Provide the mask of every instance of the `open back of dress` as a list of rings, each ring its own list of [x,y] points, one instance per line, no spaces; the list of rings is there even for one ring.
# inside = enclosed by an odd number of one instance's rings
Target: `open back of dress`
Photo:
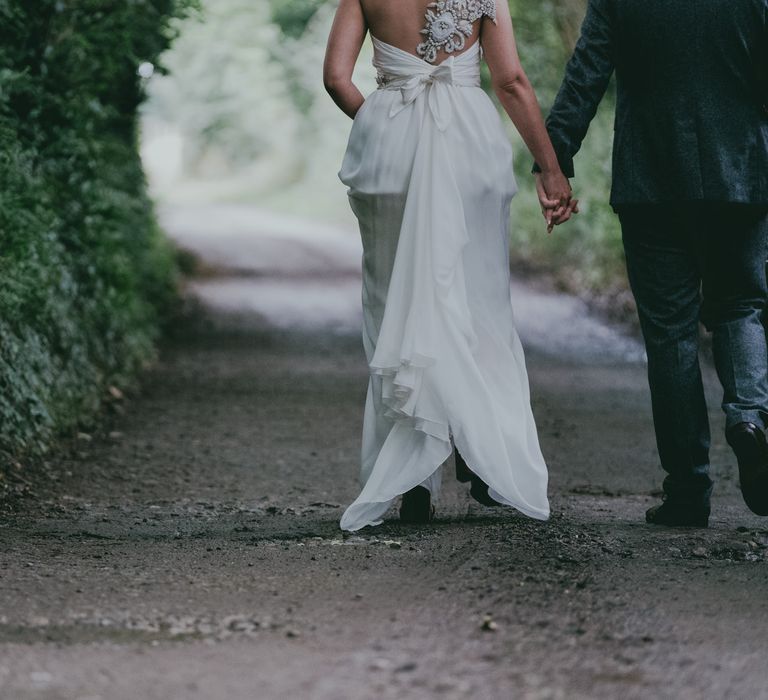
[[[480,86],[480,47],[477,41],[435,64],[374,37],[374,60],[380,88],[367,98],[354,121],[340,175],[358,220],[363,243],[363,339],[371,374],[365,412],[362,453],[362,492],[342,516],[341,527],[347,531],[378,524],[395,497],[422,483],[436,498],[440,485],[440,468],[456,444],[470,468],[488,484],[493,498],[541,520],[549,516],[546,466],[540,450],[532,412],[523,351],[515,328],[510,297],[508,253],[509,205],[516,190],[510,146],[495,107]],[[424,57],[434,59],[431,48],[473,8],[490,6],[486,0],[446,0],[429,8],[425,30],[442,20],[435,35],[425,34]]]

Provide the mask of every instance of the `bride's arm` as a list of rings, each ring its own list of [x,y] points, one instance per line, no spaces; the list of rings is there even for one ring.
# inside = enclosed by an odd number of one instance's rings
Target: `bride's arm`
[[[360,91],[352,82],[352,75],[367,29],[365,20],[359,0],[341,0],[334,19],[327,45],[323,70],[323,77],[325,88],[339,108],[350,117],[354,117],[365,99]]]
[[[567,178],[563,175],[545,125],[537,98],[519,59],[507,0],[498,0],[497,5],[497,15],[495,24],[487,20],[483,22],[481,37],[482,48],[491,73],[493,88],[503,107],[514,124],[541,170],[542,183],[550,200],[556,200],[563,208],[571,199],[571,190]]]

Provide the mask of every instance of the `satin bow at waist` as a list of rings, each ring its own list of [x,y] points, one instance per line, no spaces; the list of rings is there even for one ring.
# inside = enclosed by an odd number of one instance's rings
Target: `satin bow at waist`
[[[442,131],[446,129],[452,119],[452,108],[450,95],[446,91],[447,87],[480,87],[479,48],[477,41],[469,50],[457,56],[451,56],[437,65],[433,65],[407,52],[372,37],[375,51],[373,63],[377,70],[379,78],[379,89],[400,91],[401,99],[392,105],[389,116],[393,117],[415,101],[422,93],[427,92],[427,101],[429,109],[438,127]]]

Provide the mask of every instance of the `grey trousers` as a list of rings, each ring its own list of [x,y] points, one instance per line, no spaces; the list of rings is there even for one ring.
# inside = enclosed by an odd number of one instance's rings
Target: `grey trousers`
[[[710,432],[698,354],[700,320],[712,334],[715,365],[723,390],[722,406],[726,417],[726,428],[746,420],[764,428],[768,419],[768,353],[763,318],[768,294],[766,283],[766,259],[768,255],[768,206],[693,203],[682,205],[642,205],[621,207],[620,214],[629,280],[636,301],[648,358],[648,372],[657,444],[662,467],[666,471],[665,492],[708,498],[712,483],[708,475]]]

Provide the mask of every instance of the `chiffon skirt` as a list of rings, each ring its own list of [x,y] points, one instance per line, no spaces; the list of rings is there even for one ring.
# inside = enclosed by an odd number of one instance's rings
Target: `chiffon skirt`
[[[374,40],[377,66],[386,86],[369,96],[355,118],[339,177],[348,188],[349,201],[359,223],[363,246],[363,342],[370,373],[363,428],[360,496],[344,512],[340,527],[350,531],[378,524],[395,498],[419,484],[429,488],[435,501],[440,489],[440,469],[455,445],[471,469],[489,485],[492,498],[537,519],[548,518],[547,471],[532,414],[524,355],[515,326],[510,296],[508,233],[510,202],[516,190],[511,149],[496,109],[479,85],[479,55],[471,50],[436,67],[408,53]]]

